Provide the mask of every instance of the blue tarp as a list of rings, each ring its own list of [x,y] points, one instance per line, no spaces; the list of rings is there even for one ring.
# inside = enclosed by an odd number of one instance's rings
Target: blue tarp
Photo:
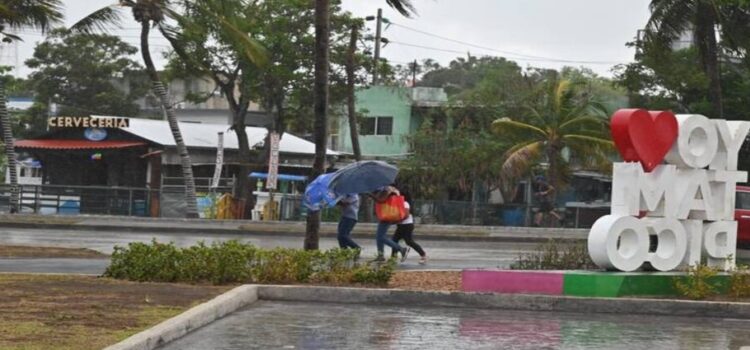
[[[306,181],[308,177],[304,176],[296,175],[282,174],[278,174],[277,180],[294,181]],[[253,172],[248,176],[251,178],[255,178],[266,179],[269,175],[266,173]]]

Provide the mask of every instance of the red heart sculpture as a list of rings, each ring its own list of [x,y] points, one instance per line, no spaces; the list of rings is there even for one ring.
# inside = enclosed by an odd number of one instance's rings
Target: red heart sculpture
[[[613,139],[624,161],[628,162],[639,161],[646,172],[650,172],[661,163],[678,136],[678,123],[673,113],[669,111],[648,111],[641,109],[621,109],[614,113],[611,119],[611,131]]]

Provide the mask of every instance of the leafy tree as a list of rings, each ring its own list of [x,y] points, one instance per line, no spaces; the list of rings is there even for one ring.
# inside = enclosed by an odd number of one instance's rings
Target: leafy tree
[[[507,151],[502,168],[503,178],[514,179],[529,173],[530,169],[544,159],[548,163],[547,172],[549,181],[555,186],[560,188],[567,184],[570,171],[573,166],[587,167],[609,162],[605,155],[613,148],[607,126],[607,116],[603,106],[593,100],[592,96],[581,92],[581,85],[555,76],[550,76],[524,104],[525,113],[519,116],[505,117],[495,120],[492,124],[493,129],[497,135],[513,142],[513,146]]]
[[[717,34],[727,43],[728,47],[738,50],[749,48],[747,35],[750,31],[750,14],[746,5],[731,1],[711,0],[652,0],[650,7],[652,13],[646,27],[646,40],[660,46],[662,50],[670,50],[673,42],[686,32],[691,31],[693,40],[698,56],[701,68],[708,80],[708,95],[711,111],[710,115],[721,119],[724,115],[724,111],[719,64],[719,57],[722,52],[717,38]]]
[[[61,21],[63,17],[61,9],[61,1],[57,0],[7,0],[0,3],[0,40],[3,44],[21,40],[18,36],[11,33],[14,29],[27,28],[33,28],[47,31],[52,25]],[[2,124],[2,133],[9,170],[11,188],[10,203],[10,213],[18,213],[19,199],[19,194],[17,174],[17,159],[15,151],[13,134],[11,124],[6,105],[5,85],[0,80],[0,124]]]
[[[36,46],[33,56],[25,62],[27,66],[35,70],[30,74],[28,83],[35,92],[34,100],[37,105],[33,110],[42,110],[43,114],[31,114],[26,122],[43,128],[26,130],[31,133],[43,131],[49,102],[60,106],[58,113],[62,115],[88,115],[93,114],[134,116],[139,112],[135,101],[147,92],[148,88],[140,65],[128,57],[138,52],[136,48],[124,42],[115,36],[96,34],[78,34],[65,30],[55,30],[45,40]],[[127,85],[123,87],[116,86],[116,82]]]

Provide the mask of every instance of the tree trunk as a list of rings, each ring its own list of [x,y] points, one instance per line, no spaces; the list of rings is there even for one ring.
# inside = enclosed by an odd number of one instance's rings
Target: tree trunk
[[[198,218],[196,193],[191,160],[180,131],[178,121],[168,94],[166,89],[159,77],[150,55],[148,38],[150,27],[150,21],[143,21],[141,24],[141,37],[140,39],[141,51],[146,69],[152,83],[152,87],[153,91],[158,98],[166,115],[169,126],[174,138],[181,161],[182,173],[185,185],[186,209],[186,218]]]
[[[315,155],[312,172],[312,179],[324,172],[325,164],[327,138],[328,134],[327,129],[328,78],[329,20],[330,0],[315,0],[315,46],[314,50],[315,56],[314,95],[314,129]],[[304,243],[304,249],[309,250],[319,249],[320,212],[308,213],[307,220],[306,235]]]
[[[694,40],[698,49],[704,72],[709,80],[708,96],[711,105],[712,113],[711,118],[723,118],[723,107],[721,81],[718,58],[718,48],[715,29],[717,19],[717,15],[712,4],[699,1],[698,10],[699,14],[696,19],[694,36]]]
[[[355,105],[355,79],[354,68],[355,64],[354,59],[358,37],[358,30],[357,25],[353,25],[351,33],[346,65],[347,85],[347,96],[348,118],[352,147],[355,159],[358,161],[362,160],[361,151],[358,136],[358,126]]]
[[[242,116],[235,115],[235,118],[233,127],[238,140],[239,150],[238,154],[239,168],[239,173],[236,179],[236,183],[234,187],[234,194],[235,199],[244,200],[246,209],[244,214],[246,218],[249,207],[247,201],[250,190],[249,189],[250,182],[248,177],[251,171],[250,160],[251,154],[248,139],[244,122],[244,117],[245,113],[240,113]]]
[[[12,133],[12,127],[6,104],[5,82],[0,79],[0,123],[2,126],[3,139],[5,144],[5,151],[7,159],[7,165],[9,174],[10,186],[9,210],[11,214],[19,212],[19,191],[17,173],[17,158],[14,146],[14,139]]]

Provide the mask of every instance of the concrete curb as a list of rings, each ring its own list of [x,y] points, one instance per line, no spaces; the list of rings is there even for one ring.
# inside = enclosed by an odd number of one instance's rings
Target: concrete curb
[[[137,233],[174,233],[215,234],[269,235],[303,237],[306,227],[304,222],[257,222],[233,220],[222,221],[199,219],[174,219],[128,218],[108,216],[78,216],[74,217],[22,215],[0,215],[0,226],[7,228],[71,230],[128,232]],[[585,241],[588,235],[588,229],[558,229],[519,227],[448,225],[428,225],[424,224],[417,227],[419,239],[434,240],[494,242],[545,242],[551,238],[564,241]],[[352,232],[355,238],[372,238],[376,225],[371,223],[359,223]],[[321,223],[320,235],[324,237],[335,237],[338,223]],[[48,218],[50,222],[43,222]]]
[[[452,307],[501,309],[531,311],[629,314],[746,319],[750,319],[750,303],[699,301],[629,298],[591,298],[543,295],[448,292],[409,291],[405,290],[298,286],[270,286],[260,285],[258,289],[258,297],[262,300],[318,302],[408,306],[409,307]]]
[[[116,344],[109,346],[104,350],[151,350],[182,337],[188,333],[217,320],[233,312],[258,300],[257,285],[244,285],[233,289],[209,301],[194,307],[179,315],[165,321],[151,328],[134,335]]]

